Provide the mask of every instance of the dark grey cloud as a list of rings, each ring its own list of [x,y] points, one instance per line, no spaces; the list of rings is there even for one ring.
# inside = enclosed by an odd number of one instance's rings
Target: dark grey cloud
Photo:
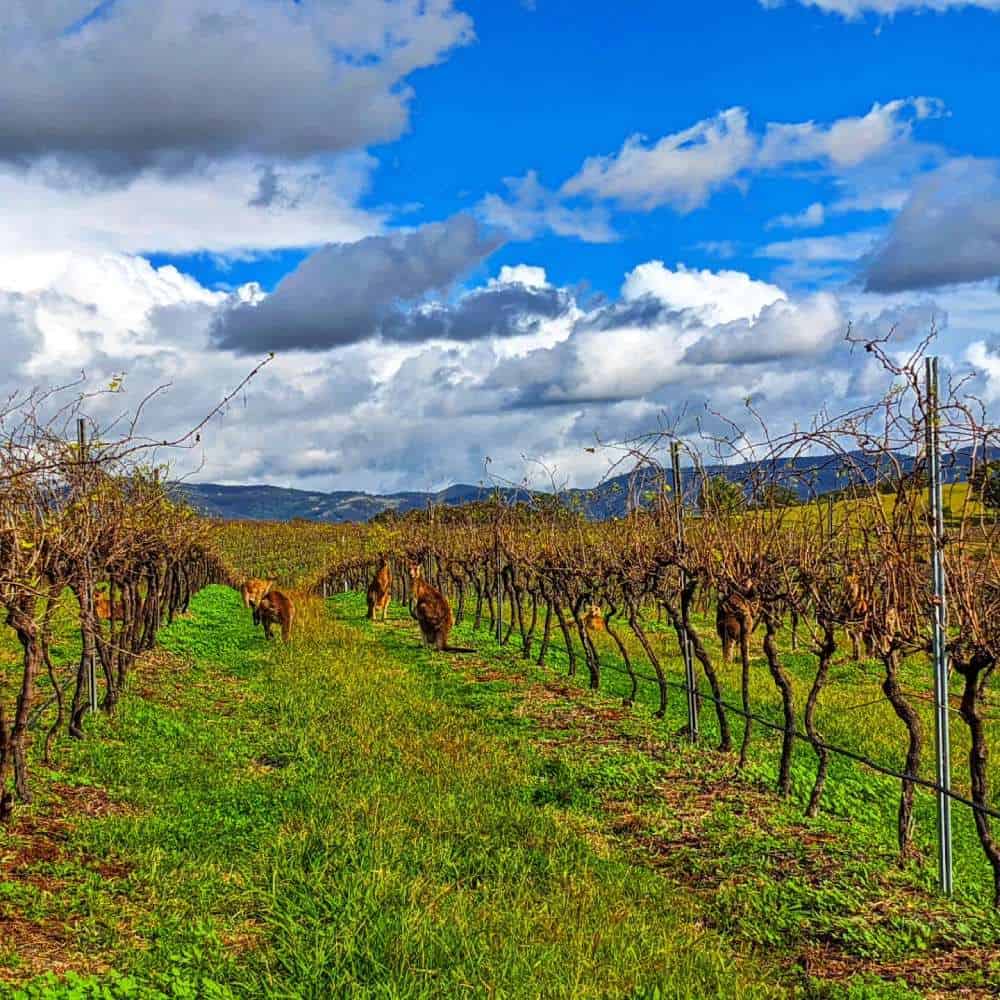
[[[399,341],[424,341],[435,339],[467,341],[492,337],[504,337],[535,332],[542,321],[554,319],[563,314],[571,307],[572,300],[566,291],[553,288],[530,287],[517,283],[481,287],[463,296],[454,304],[436,304],[426,309],[399,310],[387,316],[380,325],[380,333],[384,338]]]
[[[236,303],[223,310],[216,321],[212,337],[219,347],[243,353],[296,349],[318,351],[350,344],[379,334],[383,325],[387,323],[396,339],[422,339],[417,329],[404,330],[396,314],[401,303],[413,303],[427,294],[444,290],[501,245],[502,239],[486,232],[471,216],[459,215],[443,222],[430,223],[411,232],[369,237],[356,243],[327,245],[306,259],[296,270],[281,281],[273,293],[258,304]],[[487,317],[474,304],[471,310],[481,328]],[[493,312],[496,319],[504,315],[503,302]],[[441,336],[431,331],[426,336]]]
[[[885,293],[940,287],[944,285],[983,280],[1000,276],[1000,164],[994,161],[964,159],[954,161],[937,170],[917,187],[894,221],[886,240],[873,254],[864,273],[866,291]]]
[[[448,0],[403,5],[385,0],[302,0],[298,3],[263,0],[119,0],[112,3],[51,0],[5,0],[0,19],[0,159],[27,162],[49,155],[81,161],[104,174],[128,174],[144,167],[185,168],[201,159],[247,154],[294,158],[333,153],[396,138],[406,129],[411,91],[403,82],[412,71],[438,61],[449,49],[472,39],[471,21]]]

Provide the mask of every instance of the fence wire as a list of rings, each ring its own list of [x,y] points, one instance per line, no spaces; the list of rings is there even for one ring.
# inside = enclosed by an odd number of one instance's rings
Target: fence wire
[[[978,804],[950,788],[945,788],[935,781],[892,768],[854,750],[820,740],[814,740],[796,728],[790,732],[795,740],[806,743],[812,748],[820,748],[832,754],[852,760],[875,772],[903,781],[907,781],[936,793],[940,793],[980,814],[1000,820],[1000,811]],[[717,699],[711,693],[698,688],[696,693],[699,699],[718,705],[744,719],[759,723],[762,727],[784,734],[786,730],[785,726],[752,712],[748,713],[741,707],[723,699]],[[688,694],[688,685],[663,677],[665,687]],[[600,667],[601,671],[609,670],[625,677],[630,677],[629,671],[615,664],[602,663]],[[661,682],[659,678],[633,670],[635,678],[658,686]],[[559,643],[550,641],[549,648],[567,653],[566,647]],[[883,697],[853,708],[867,707],[887,701]]]

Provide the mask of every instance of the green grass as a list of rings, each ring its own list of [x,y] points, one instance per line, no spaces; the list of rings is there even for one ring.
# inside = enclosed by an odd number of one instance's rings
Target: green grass
[[[573,760],[555,757],[537,743],[538,728],[516,714],[512,688],[503,682],[483,684],[454,671],[449,659],[418,648],[415,629],[394,636],[305,614],[299,637],[290,648],[264,644],[232,590],[211,587],[193,601],[191,616],[162,631],[160,652],[137,670],[115,719],[89,719],[87,740],[59,746],[59,775],[35,777],[40,801],[20,814],[41,824],[72,784],[85,797],[105,788],[104,806],[85,817],[70,815],[57,852],[23,860],[19,870],[0,884],[0,919],[16,915],[75,945],[77,977],[27,979],[30,955],[0,944],[0,966],[12,997],[552,997],[711,998],[787,996],[771,964],[705,926],[697,900],[627,853],[605,830],[594,805],[609,780],[624,794],[637,793],[658,771],[650,762],[609,760],[595,770],[588,790]],[[0,859],[24,847],[24,830],[0,833]],[[351,596],[336,609],[357,612]]]
[[[883,672],[879,662],[856,663],[850,660],[850,645],[844,637],[818,703],[815,726],[827,741],[870,757],[881,765],[900,770],[904,768],[907,732],[881,691]],[[890,859],[895,850],[899,781],[871,771],[848,759],[832,756],[823,804],[826,815],[849,820],[868,850]],[[971,810],[959,803],[953,803],[954,865],[957,899],[978,910],[991,909],[992,894],[991,870],[976,834]],[[930,781],[935,779],[933,703],[933,678],[927,657],[916,655],[902,666],[902,681],[924,725],[924,750],[921,775]],[[781,700],[761,650],[762,627],[751,638],[751,711],[779,725],[783,723]],[[936,799],[930,790],[917,788],[915,844],[928,862],[922,869],[910,872],[915,883],[930,889],[935,881]],[[791,652],[787,628],[779,637],[780,657],[793,685],[798,729],[804,731],[802,718],[817,659],[806,650],[808,638],[803,626],[799,651]],[[772,788],[777,782],[781,735],[754,723],[749,776]],[[740,665],[723,665],[712,616],[695,616],[695,623],[717,669],[725,702],[740,706]],[[631,688],[620,656],[609,636],[593,635],[602,663],[601,691],[613,698],[623,697]],[[649,616],[644,626],[671,682],[676,685],[684,679],[674,628]],[[792,770],[792,805],[802,811],[808,802],[816,770],[816,758],[809,744],[796,742]],[[952,787],[959,793],[969,796],[968,731],[955,712],[951,713]],[[456,642],[469,643],[522,669],[516,632],[509,647],[500,648],[485,628],[473,632],[469,615],[455,630]],[[672,687],[662,732],[675,732],[687,723],[685,695]],[[617,624],[639,674],[652,678],[652,667],[625,624]],[[561,633],[554,625],[552,647],[546,663],[557,673],[566,674],[568,663]],[[705,700],[700,717],[703,742],[710,746],[719,741],[714,707]],[[658,705],[658,691],[650,678],[640,681],[636,709],[649,710]],[[987,733],[992,747],[1000,740],[1000,716],[991,700]],[[743,732],[743,720],[731,713],[729,719],[734,743],[738,748]],[[583,655],[577,643],[577,685],[587,683]],[[700,666],[696,665],[701,691],[709,690]],[[953,672],[952,695],[960,691],[961,678]]]
[[[364,621],[364,596],[350,593],[306,606],[294,645],[266,644],[232,590],[210,587],[194,600],[191,615],[162,630],[159,651],[138,666],[116,718],[87,719],[88,740],[59,745],[57,774],[35,771],[39,803],[18,813],[40,829],[55,815],[59,849],[35,856],[18,854],[31,841],[18,826],[0,834],[0,862],[17,861],[0,879],[0,929],[12,915],[56,941],[60,976],[37,976],[28,938],[0,939],[0,986],[0,996],[33,998],[429,996],[686,998],[799,996],[811,1000],[904,1000],[924,989],[964,989],[983,997],[1000,984],[1000,922],[980,897],[978,846],[959,825],[960,899],[951,903],[934,897],[932,864],[898,867],[893,856],[896,782],[835,761],[823,815],[813,822],[800,819],[815,765],[809,747],[798,747],[791,800],[775,797],[777,739],[758,731],[746,774],[734,778],[734,758],[713,752],[714,714],[705,705],[703,743],[695,748],[677,734],[685,719],[680,692],[672,692],[666,719],[653,719],[653,686],[643,683],[636,707],[622,710],[626,681],[610,642],[601,637],[602,692],[585,691],[582,677],[566,678],[566,654],[556,646],[543,670],[464,621],[454,638],[479,650],[469,657],[428,652],[403,608],[385,626]],[[846,716],[837,698],[864,700],[855,668],[844,665],[822,721],[837,739],[884,753],[894,732],[869,711]],[[758,661],[754,676],[754,708],[778,716],[775,689]],[[934,802],[920,796],[921,842],[927,846]],[[808,675],[809,656],[788,654],[799,687]],[[59,802],[72,794],[95,806],[76,816]],[[654,640],[668,653],[673,633],[650,622]],[[677,658],[666,655],[667,669],[678,679]],[[724,679],[734,701],[735,668]],[[67,626],[66,660],[75,655]],[[0,654],[11,645],[0,629]]]
[[[455,629],[455,642],[475,645],[497,679],[466,695],[466,706],[491,719],[498,732],[517,730],[525,718],[509,708],[517,693],[545,683],[566,694],[553,702],[545,775],[548,782],[539,793],[549,801],[599,817],[614,830],[616,818],[627,814],[631,831],[623,840],[640,843],[639,858],[698,894],[705,920],[738,946],[750,944],[788,967],[831,948],[843,964],[869,964],[891,980],[897,972],[933,987],[967,987],[991,996],[1000,986],[1000,919],[989,903],[988,870],[967,812],[956,806],[956,854],[959,891],[953,902],[936,895],[933,844],[934,799],[918,793],[919,842],[925,861],[898,865],[894,827],[899,783],[844,760],[833,760],[822,814],[813,822],[802,819],[815,771],[815,757],[807,745],[796,747],[792,796],[783,803],[774,795],[780,737],[756,728],[747,770],[735,781],[735,758],[711,750],[718,734],[711,705],[702,707],[703,743],[695,749],[677,735],[687,719],[680,692],[672,691],[665,720],[654,720],[655,687],[643,683],[636,706],[599,730],[563,705],[575,704],[594,714],[620,703],[629,686],[610,642],[598,637],[604,669],[600,693],[584,691],[585,670],[580,660],[577,678],[566,678],[566,652],[557,644],[543,670],[521,657],[519,643],[501,648],[485,628],[474,632],[468,619]],[[828,692],[824,721],[846,745],[865,749],[889,761],[901,734],[878,712],[845,713],[837,705],[869,699],[862,685],[879,695],[877,684],[857,674],[856,664],[837,667],[839,688]],[[754,664],[753,708],[780,721],[777,693],[759,657]],[[857,981],[846,995],[901,995],[899,986]],[[379,633],[386,648],[401,656],[413,637],[391,627]],[[673,635],[651,623],[673,679],[680,679],[680,662],[667,653]],[[791,654],[785,653],[800,693],[811,661],[807,654]],[[344,618],[358,615],[362,606],[360,596],[343,595],[333,601]],[[723,668],[728,698],[738,704],[738,667]],[[738,746],[743,726],[734,718],[734,739]],[[637,668],[649,673],[648,664],[637,659]]]

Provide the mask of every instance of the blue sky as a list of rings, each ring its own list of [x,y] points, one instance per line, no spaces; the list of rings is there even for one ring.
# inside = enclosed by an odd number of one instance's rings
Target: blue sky
[[[903,13],[888,19],[869,15],[850,21],[793,3],[769,10],[750,0],[710,0],[697,4],[620,3],[613,10],[595,0],[539,0],[532,10],[518,0],[462,3],[475,20],[477,41],[452,53],[442,64],[416,73],[411,129],[398,140],[371,148],[379,162],[365,205],[417,206],[396,216],[401,226],[433,221],[472,207],[479,198],[500,188],[502,179],[536,169],[542,182],[553,188],[572,175],[588,156],[617,151],[628,135],[638,132],[653,138],[679,131],[728,107],[743,106],[755,122],[826,122],[867,112],[874,102],[919,94],[942,99],[948,116],[920,124],[919,139],[963,155],[993,157],[1000,148],[1000,119],[990,111],[991,94],[1000,93],[1000,17],[990,11],[969,9],[947,13]],[[604,245],[544,236],[507,245],[491,258],[486,272],[536,254],[557,284],[585,281],[610,295],[617,291],[624,272],[644,260],[659,256],[700,267],[718,267],[720,256],[703,248],[704,243],[733,243],[726,264],[767,280],[780,264],[754,255],[754,250],[776,238],[767,221],[831,198],[835,187],[823,176],[795,176],[786,172],[753,180],[746,191],[725,190],[700,209],[683,215],[667,207],[636,217],[621,212],[615,220],[621,239]],[[302,260],[302,251],[291,251],[271,259],[222,271],[207,258],[167,258],[205,282],[259,280],[267,289]],[[825,233],[851,232],[859,218],[843,217],[822,228]],[[889,216],[876,214],[866,222],[884,225]]]
[[[880,333],[894,325],[901,348],[935,322],[946,366],[974,370],[984,399],[999,397],[1000,133],[992,97],[1000,91],[1000,0],[707,0],[698,4],[480,0],[113,0],[14,0],[0,17],[0,194],[8,208],[0,244],[0,328],[11,346],[16,384],[51,381],[81,367],[94,379],[125,370],[128,392],[170,381],[170,403],[147,418],[182,427],[271,349],[278,359],[252,387],[247,406],[214,423],[200,455],[176,457],[199,478],[332,488],[426,488],[481,476],[485,456],[512,479],[538,458],[578,485],[597,479],[612,458],[592,442],[641,433],[673,406],[735,408],[752,397],[777,427],[805,419],[819,400],[846,407],[877,388],[877,377],[844,351],[847,324]]]

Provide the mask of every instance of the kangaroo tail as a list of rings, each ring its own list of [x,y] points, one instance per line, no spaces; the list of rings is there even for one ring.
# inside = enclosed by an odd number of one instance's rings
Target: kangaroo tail
[[[443,647],[443,651],[454,653],[472,653],[476,652],[476,649],[469,647],[463,647],[447,645]]]

